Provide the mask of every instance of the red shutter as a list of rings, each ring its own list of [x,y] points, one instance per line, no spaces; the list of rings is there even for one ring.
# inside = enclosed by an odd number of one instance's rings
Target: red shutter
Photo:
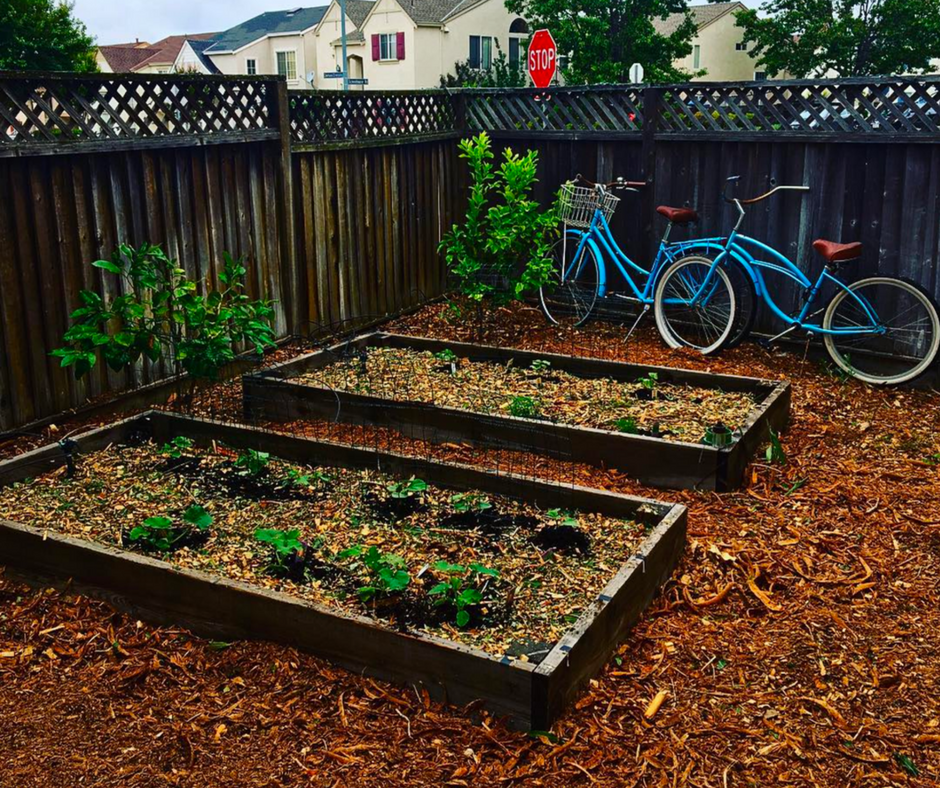
[[[397,32],[396,35],[397,59],[400,60],[405,60],[405,36],[404,32]]]
[[[371,36],[372,58],[373,61],[378,61],[380,58],[380,43],[378,34],[374,34]]]

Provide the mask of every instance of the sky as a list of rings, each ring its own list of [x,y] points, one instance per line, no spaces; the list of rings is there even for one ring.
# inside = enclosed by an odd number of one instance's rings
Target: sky
[[[265,11],[297,7],[282,0],[143,0],[75,0],[75,13],[86,25],[99,44],[122,43],[138,39],[153,42],[169,35],[220,32]],[[329,0],[297,0],[295,4],[305,6],[326,5]],[[743,0],[748,6],[757,7],[759,0]],[[703,0],[692,0],[694,5]]]

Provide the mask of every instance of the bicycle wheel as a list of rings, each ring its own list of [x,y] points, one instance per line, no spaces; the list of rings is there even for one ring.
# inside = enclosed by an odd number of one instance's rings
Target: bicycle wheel
[[[727,343],[734,327],[736,315],[736,301],[735,292],[727,273],[722,267],[712,268],[713,262],[705,257],[691,256],[676,261],[663,273],[655,292],[655,317],[657,327],[664,341],[672,348],[691,347],[705,354],[717,353]]]
[[[723,348],[728,349],[736,347],[749,336],[758,316],[760,304],[752,277],[748,271],[738,262],[733,260],[723,267],[728,276],[735,294],[735,319],[731,333]]]
[[[822,324],[824,329],[844,332],[824,335],[825,346],[833,361],[845,372],[865,382],[878,385],[897,384],[909,381],[926,371],[936,357],[940,346],[940,317],[934,300],[915,283],[890,277],[870,277],[849,285],[848,290],[840,288],[827,307]],[[864,333],[852,333],[854,328]]]
[[[542,309],[549,321],[559,326],[574,327],[582,325],[589,319],[597,299],[600,262],[593,247],[585,243],[578,256],[580,234],[569,234],[566,244],[562,238],[556,242],[551,251],[553,263],[551,280],[539,290],[539,295]]]

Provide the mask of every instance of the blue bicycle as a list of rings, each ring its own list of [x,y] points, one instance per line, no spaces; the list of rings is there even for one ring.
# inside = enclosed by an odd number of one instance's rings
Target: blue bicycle
[[[759,302],[765,304],[787,327],[770,342],[798,329],[822,336],[829,356],[846,373],[870,384],[900,384],[916,378],[930,367],[940,350],[940,317],[936,303],[918,284],[904,279],[886,276],[872,276],[847,284],[840,276],[841,268],[857,262],[863,252],[861,242],[840,243],[823,239],[814,240],[813,247],[826,261],[815,282],[807,277],[791,260],[770,246],[738,232],[746,214],[744,206],[755,204],[781,191],[808,191],[808,186],[778,186],[751,200],[727,197],[727,187],[721,197],[738,209],[738,220],[727,238],[700,239],[685,246],[692,251],[712,257],[716,272],[728,267],[746,272]],[[681,314],[691,292],[702,290],[702,280],[687,277],[682,258],[677,260],[659,278],[655,296],[655,316],[660,333],[674,347],[682,346],[681,333],[670,330],[674,314]],[[787,311],[776,302],[765,280],[764,272],[782,275],[802,291],[802,304],[796,311]],[[835,288],[834,294],[819,307],[824,290]],[[727,179],[733,185],[740,176]],[[754,313],[746,321],[753,324]]]
[[[630,333],[654,304],[657,286],[664,271],[681,271],[684,284],[698,283],[680,297],[673,294],[667,307],[671,317],[668,327],[659,329],[665,341],[672,346],[693,347],[705,354],[715,352],[727,344],[735,327],[736,291],[727,268],[700,254],[692,254],[696,242],[668,242],[673,224],[685,224],[698,218],[692,209],[661,206],[656,210],[669,221],[652,264],[648,270],[635,262],[621,249],[613,237],[609,222],[620,200],[611,190],[635,191],[646,184],[621,179],[605,184],[592,183],[580,176],[562,186],[559,203],[565,230],[552,249],[553,270],[551,280],[540,289],[540,302],[546,317],[554,324],[573,327],[582,325],[591,317],[598,299],[609,296],[644,305]],[[625,292],[608,292],[606,262],[610,260],[623,276],[629,289]]]

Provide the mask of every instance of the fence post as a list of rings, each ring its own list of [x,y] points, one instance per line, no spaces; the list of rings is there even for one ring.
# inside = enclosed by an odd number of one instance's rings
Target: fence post
[[[455,130],[458,131],[461,137],[467,137],[467,116],[466,112],[467,106],[467,99],[466,95],[463,91],[453,92],[448,91],[448,95],[452,103],[454,114],[454,122]]]
[[[646,244],[647,259],[652,260],[655,253],[657,243],[653,233],[655,194],[656,146],[655,136],[659,126],[662,88],[646,86],[643,90],[642,113],[643,122],[642,129],[642,169],[646,187],[643,199],[643,233]]]
[[[298,263],[296,256],[295,220],[292,179],[290,96],[285,78],[279,78],[274,84],[271,107],[271,114],[279,133],[280,157],[279,177],[282,214],[280,225],[282,241],[282,272],[286,274],[282,279],[282,286],[286,285],[285,299],[288,324],[288,331],[293,334],[305,334]]]

